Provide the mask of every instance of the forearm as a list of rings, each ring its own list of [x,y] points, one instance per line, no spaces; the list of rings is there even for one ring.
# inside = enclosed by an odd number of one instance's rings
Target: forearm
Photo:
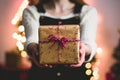
[[[25,50],[27,50],[27,46],[31,43],[38,43],[38,34],[39,22],[38,18],[39,20],[39,18],[37,13],[35,7],[32,7],[31,5],[31,7],[24,9],[22,17],[22,24],[23,24],[25,29],[25,33],[26,41],[24,46],[25,48]]]

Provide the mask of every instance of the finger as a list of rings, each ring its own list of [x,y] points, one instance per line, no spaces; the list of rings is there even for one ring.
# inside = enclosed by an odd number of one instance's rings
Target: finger
[[[31,58],[31,60],[37,65],[35,66],[41,67],[41,66],[37,60],[36,59],[35,55],[34,54]]]
[[[44,67],[48,67],[48,64],[44,64]]]
[[[84,48],[81,48],[79,54],[80,52],[80,59],[78,64],[72,64],[71,67],[79,67],[84,63],[85,59],[85,52]]]
[[[53,66],[49,64],[44,64],[43,68],[44,67],[52,68]]]
[[[81,56],[80,57],[80,63],[82,64],[85,60],[85,50],[82,50],[81,48],[80,52]]]
[[[75,68],[76,67],[80,67],[82,65],[80,64],[73,64],[69,66]]]
[[[53,66],[51,65],[49,65],[49,68],[53,68]]]
[[[84,62],[80,60],[78,64],[72,64],[71,67],[80,67],[83,63]]]

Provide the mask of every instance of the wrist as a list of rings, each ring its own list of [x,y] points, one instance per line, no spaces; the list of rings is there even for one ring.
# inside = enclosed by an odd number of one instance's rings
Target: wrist
[[[83,48],[84,48],[85,52],[86,55],[90,55],[90,54],[92,50],[90,46],[91,45],[86,44],[82,44]]]
[[[85,51],[85,60],[86,62],[89,58],[92,50],[90,46],[91,45],[85,44],[82,43],[82,45]]]
[[[31,55],[37,50],[38,50],[38,44],[36,43],[32,43],[28,44],[27,48],[26,52],[27,50],[28,55],[32,56]]]

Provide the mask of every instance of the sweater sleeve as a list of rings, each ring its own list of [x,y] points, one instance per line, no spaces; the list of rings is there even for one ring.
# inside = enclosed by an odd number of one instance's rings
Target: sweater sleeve
[[[91,61],[91,60],[95,54],[96,52],[97,47],[96,40],[96,31],[98,22],[98,18],[97,11],[96,9],[90,6],[84,5],[86,6],[83,6],[80,16],[81,20],[80,26],[81,28],[81,43],[83,43],[89,45],[91,48],[91,52],[90,56],[87,61]]]
[[[38,35],[39,21],[39,15],[38,14],[35,6],[32,6],[25,8],[23,12],[22,19],[22,23],[25,29],[25,33],[26,41],[24,47],[25,45],[25,51],[27,46],[27,45],[31,43],[38,43]]]

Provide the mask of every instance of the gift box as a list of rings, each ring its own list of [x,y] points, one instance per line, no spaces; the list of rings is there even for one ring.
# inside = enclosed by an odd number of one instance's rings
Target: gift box
[[[79,25],[43,25],[45,26],[40,26],[39,29],[39,54],[40,54],[39,58],[40,64],[74,64],[78,63],[80,58],[79,56],[79,52],[80,38],[80,29]]]

